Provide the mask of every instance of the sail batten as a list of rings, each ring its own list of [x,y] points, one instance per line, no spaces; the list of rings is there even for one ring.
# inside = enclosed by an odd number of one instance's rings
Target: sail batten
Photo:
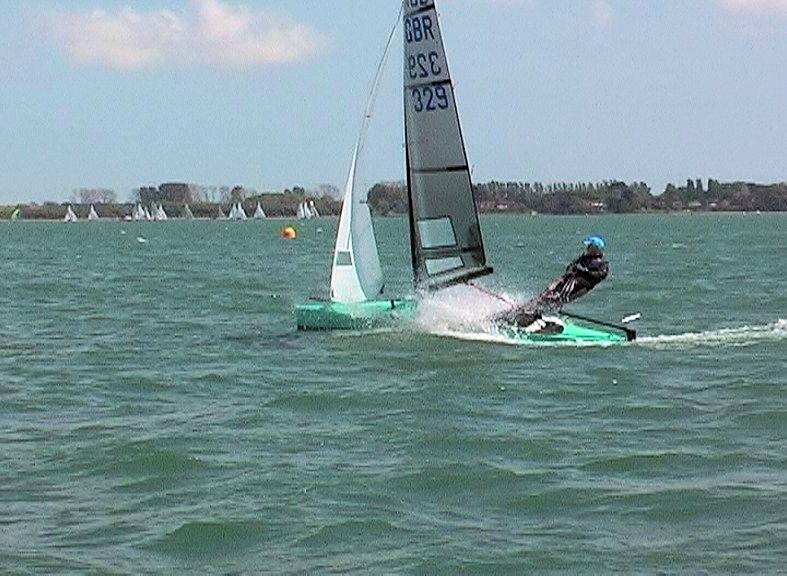
[[[454,166],[445,166],[441,167],[427,168],[413,169],[412,172],[418,174],[434,174],[443,173],[460,172],[467,171],[470,167],[467,165],[456,165]]]
[[[407,175],[413,267],[416,285],[429,289],[461,282],[490,273],[486,260],[465,146],[442,35],[434,0],[404,0],[404,96]]]

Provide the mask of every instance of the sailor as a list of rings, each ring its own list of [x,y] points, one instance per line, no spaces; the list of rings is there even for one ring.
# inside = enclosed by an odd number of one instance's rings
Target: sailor
[[[514,308],[502,314],[497,319],[507,324],[512,324],[525,328],[533,326],[540,330],[543,314],[560,310],[564,305],[577,300],[586,294],[607,277],[609,270],[609,263],[605,260],[603,252],[606,247],[606,243],[602,236],[590,236],[584,240],[585,252],[570,264],[563,275],[551,283],[548,288],[535,299]]]

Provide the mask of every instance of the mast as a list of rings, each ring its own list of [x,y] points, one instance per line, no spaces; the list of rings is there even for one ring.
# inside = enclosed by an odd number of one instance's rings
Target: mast
[[[383,278],[370,210],[368,204],[368,190],[362,189],[357,181],[357,170],[364,153],[367,135],[383,72],[402,13],[400,8],[395,24],[388,37],[382,57],[379,63],[372,83],[359,134],[355,147],[345,189],[335,248],[331,279],[331,298],[334,302],[355,303],[374,299],[381,294],[383,287]],[[314,217],[319,217],[319,213],[311,200]]]

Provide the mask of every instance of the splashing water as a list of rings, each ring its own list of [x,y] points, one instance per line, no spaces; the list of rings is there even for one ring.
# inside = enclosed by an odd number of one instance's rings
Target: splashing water
[[[419,329],[432,334],[443,335],[447,332],[466,332],[487,334],[496,333],[495,323],[490,319],[511,307],[503,300],[514,301],[525,301],[523,298],[502,293],[499,298],[468,285],[458,285],[424,296],[419,304],[416,324]]]

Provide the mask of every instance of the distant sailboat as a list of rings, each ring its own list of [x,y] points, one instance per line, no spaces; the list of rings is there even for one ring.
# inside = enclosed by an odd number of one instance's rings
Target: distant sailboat
[[[217,219],[219,220],[223,220],[227,219],[227,217],[223,211],[220,205],[218,206],[218,210]]]
[[[95,221],[99,220],[99,216],[96,211],[93,205],[92,206],[91,204],[89,213],[88,218],[89,221]]]
[[[235,220],[242,221],[247,220],[247,216],[240,202],[233,204],[230,213],[228,217],[231,220]]]
[[[320,214],[317,209],[313,200],[311,200],[309,204],[309,209],[313,218],[319,218]]]
[[[168,220],[168,217],[161,204],[159,204],[156,210],[155,220],[159,221],[164,221]]]
[[[253,215],[254,220],[255,219],[263,219],[267,218],[267,216],[262,208],[260,203],[258,201]]]
[[[18,221],[21,217],[21,212],[20,208],[16,208],[12,213],[10,217],[11,222],[12,221]]]
[[[69,205],[65,216],[63,220],[63,222],[68,223],[73,223],[78,221],[78,218],[74,212],[71,206]]]
[[[131,216],[134,221],[143,221],[147,220],[146,215],[145,209],[143,208],[141,204],[137,203],[133,211]]]
[[[308,220],[313,218],[317,216],[316,210],[313,212],[308,202],[304,201],[305,202],[300,203],[296,214],[298,219],[304,220]]]
[[[183,214],[183,218],[187,220],[193,220],[194,216],[188,204],[185,204],[184,207]]]

